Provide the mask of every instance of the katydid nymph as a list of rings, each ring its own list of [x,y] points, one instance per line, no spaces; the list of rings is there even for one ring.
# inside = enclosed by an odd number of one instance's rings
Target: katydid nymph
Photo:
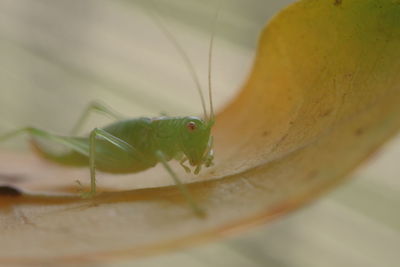
[[[215,121],[212,98],[211,73],[211,64],[215,26],[218,15],[217,11],[214,20],[213,28],[209,44],[208,59],[208,81],[209,113],[207,110],[201,87],[193,67],[184,51],[158,17],[153,15],[155,21],[166,36],[173,44],[185,62],[193,78],[202,103],[204,118],[191,116],[173,117],[164,116],[151,118],[144,117],[129,119],[123,119],[105,106],[95,102],[89,105],[73,129],[70,136],[56,135],[44,130],[33,127],[25,127],[0,136],[0,142],[20,134],[25,133],[31,137],[31,143],[35,152],[42,157],[53,162],[70,166],[88,166],[90,170],[90,192],[82,193],[82,197],[93,197],[96,193],[96,170],[109,173],[137,173],[153,167],[159,163],[165,168],[196,215],[201,216],[205,213],[192,197],[186,187],[180,180],[169,164],[170,160],[176,159],[187,173],[193,170],[194,174],[198,174],[203,166],[208,167],[213,164],[213,138],[210,133]],[[113,116],[117,121],[104,127],[93,129],[88,136],[84,137],[75,136],[77,131],[85,121],[91,111],[96,111]],[[48,140],[65,146],[69,151],[61,154],[57,154],[47,149],[39,143],[37,139]],[[190,166],[185,165],[186,161]]]

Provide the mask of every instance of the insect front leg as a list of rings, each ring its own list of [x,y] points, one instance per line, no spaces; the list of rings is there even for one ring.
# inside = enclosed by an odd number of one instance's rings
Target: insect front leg
[[[199,207],[192,197],[187,189],[187,188],[180,180],[176,174],[172,169],[168,163],[163,152],[161,151],[156,151],[156,155],[158,159],[162,164],[169,174],[170,174],[181,193],[187,201],[196,215],[200,217],[204,217],[206,215],[205,214],[204,210]]]
[[[71,131],[71,135],[74,135],[78,133],[84,124],[87,120],[89,116],[92,112],[96,112],[101,113],[110,117],[117,120],[122,120],[124,117],[100,102],[94,101],[92,101],[84,110],[82,114]]]

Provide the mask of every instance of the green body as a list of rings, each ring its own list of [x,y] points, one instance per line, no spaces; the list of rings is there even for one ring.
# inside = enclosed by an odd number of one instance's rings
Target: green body
[[[134,148],[135,152],[129,151],[125,151],[106,140],[99,138],[96,141],[95,165],[98,170],[111,173],[134,173],[142,171],[155,166],[159,161],[156,152],[158,151],[162,152],[166,160],[176,159],[182,161],[186,158],[192,166],[200,166],[205,163],[212,153],[210,141],[210,133],[211,125],[196,117],[158,117],[156,118],[139,118],[119,121],[101,128],[108,133],[122,140]],[[61,164],[73,166],[89,166],[89,137],[63,137],[64,139],[78,143],[82,147],[82,151],[78,151],[74,150],[64,154],[58,155],[46,150],[35,141],[32,142],[35,149],[40,155],[50,160]],[[188,123],[196,123],[196,129],[192,130],[188,129]]]

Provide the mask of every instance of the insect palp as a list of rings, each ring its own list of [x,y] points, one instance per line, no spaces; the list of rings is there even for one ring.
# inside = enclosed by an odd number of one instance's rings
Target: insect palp
[[[187,173],[191,173],[191,169],[184,164],[188,159],[186,158],[188,157],[183,157],[181,161],[180,159],[180,163],[179,161],[180,164],[186,172]]]

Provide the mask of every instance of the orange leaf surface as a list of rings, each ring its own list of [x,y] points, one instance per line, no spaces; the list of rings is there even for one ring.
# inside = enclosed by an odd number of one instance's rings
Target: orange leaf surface
[[[0,197],[0,227],[1,231],[0,262],[47,261],[57,260],[74,261],[97,261],[122,256],[140,256],[229,234],[253,225],[265,222],[301,206],[342,181],[346,175],[399,129],[400,119],[400,3],[392,0],[362,0],[322,1],[304,0],[292,5],[278,14],[262,32],[253,69],[243,89],[236,99],[218,115],[214,129],[216,157],[216,167],[197,178],[188,178],[190,192],[207,212],[205,220],[194,216],[175,186],[162,186],[154,182],[151,188],[144,188],[134,179],[101,179],[98,184],[105,192],[92,200],[83,200],[76,196],[52,195],[36,195],[31,192],[69,192],[76,187],[73,181],[88,174],[86,170],[69,170],[46,163],[29,154],[0,153],[2,173],[9,173],[9,184],[30,194]],[[166,176],[163,169],[158,168],[136,176],[152,181]],[[28,171],[25,177],[10,177],[24,171]]]

